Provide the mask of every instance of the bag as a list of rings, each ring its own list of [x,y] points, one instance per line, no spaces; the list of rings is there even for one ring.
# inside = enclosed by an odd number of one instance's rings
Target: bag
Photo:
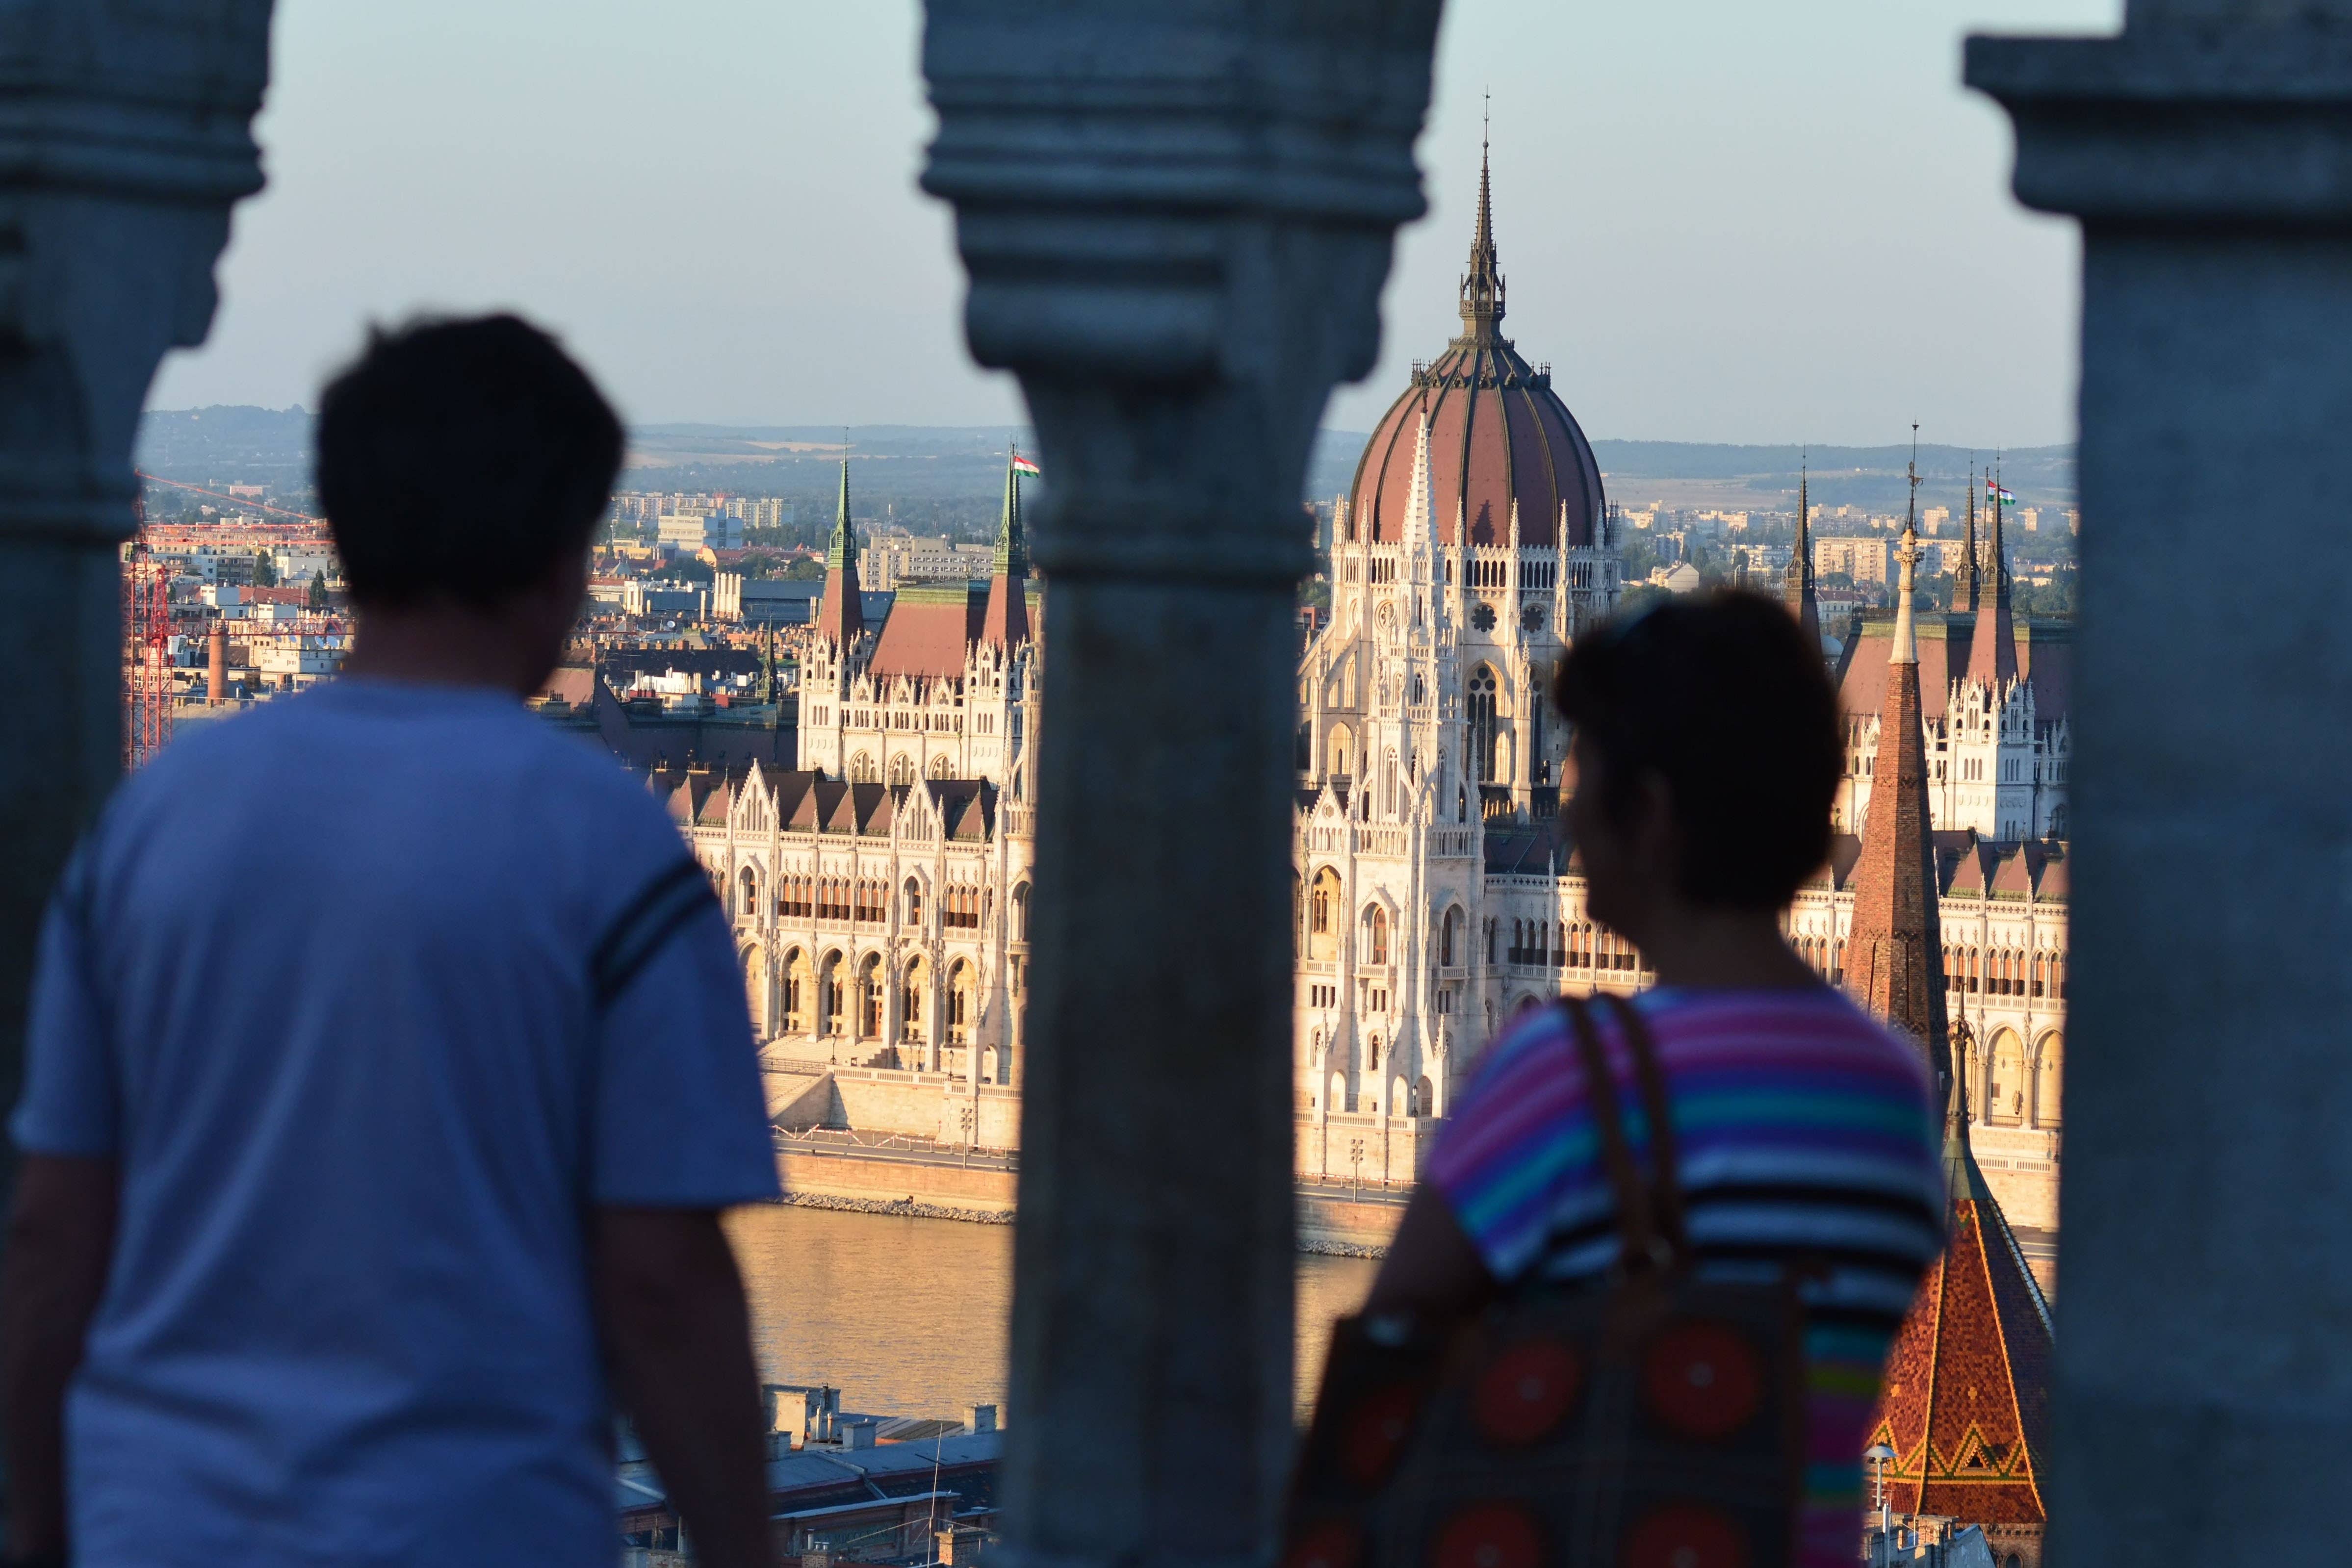
[[[1654,1170],[1645,1183],[1630,1155],[1612,1076],[1585,1006],[1561,998],[1588,1078],[1590,1103],[1616,1203],[1623,1260],[1602,1283],[1520,1285],[1449,1333],[1395,1315],[1343,1318],[1337,1325],[1286,1515],[1284,1568],[1784,1568],[1793,1561],[1804,1452],[1803,1314],[1792,1281],[1711,1283],[1694,1279],[1664,1082],[1647,1031],[1630,1005],[1613,998],[1650,1129]]]

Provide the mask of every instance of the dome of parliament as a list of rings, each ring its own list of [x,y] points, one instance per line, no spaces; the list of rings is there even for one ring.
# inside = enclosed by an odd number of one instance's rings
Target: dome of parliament
[[[1512,511],[1517,507],[1521,548],[1589,548],[1596,542],[1605,506],[1601,477],[1589,441],[1552,387],[1549,366],[1531,366],[1498,331],[1506,296],[1493,239],[1488,177],[1483,161],[1476,226],[1461,296],[1463,331],[1436,361],[1414,369],[1412,383],[1381,419],[1360,461],[1349,495],[1348,538],[1400,542],[1409,503],[1418,422],[1425,412],[1431,423],[1431,474],[1437,542],[1500,548],[1512,544]]]

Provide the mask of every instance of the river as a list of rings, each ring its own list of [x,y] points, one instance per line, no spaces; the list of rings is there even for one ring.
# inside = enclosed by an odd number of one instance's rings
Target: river
[[[728,1222],[751,1300],[755,1347],[765,1381],[836,1385],[846,1409],[896,1416],[953,1416],[971,1404],[1004,1404],[1013,1228],[765,1205],[738,1210]],[[1297,1398],[1302,1410],[1309,1401],[1333,1319],[1358,1307],[1377,1265],[1369,1260],[1300,1255],[1297,1271]]]

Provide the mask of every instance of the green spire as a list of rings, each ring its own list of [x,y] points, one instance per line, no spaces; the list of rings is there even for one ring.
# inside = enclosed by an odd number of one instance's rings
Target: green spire
[[[1024,528],[1022,520],[1018,470],[1013,465],[1020,455],[1016,446],[1012,449],[1008,462],[999,534],[995,546],[993,570],[995,576],[1025,579],[1028,570]]]
[[[828,570],[839,570],[856,565],[856,549],[851,517],[848,465],[845,455],[842,467],[835,528],[828,549],[826,562]]]

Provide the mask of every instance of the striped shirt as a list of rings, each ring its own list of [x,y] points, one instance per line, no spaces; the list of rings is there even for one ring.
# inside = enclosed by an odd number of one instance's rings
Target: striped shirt
[[[1807,1308],[1807,1479],[1797,1561],[1807,1568],[1850,1568],[1858,1549],[1864,1493],[1862,1453],[1888,1348],[1924,1272],[1942,1249],[1947,1202],[1930,1077],[1916,1053],[1828,988],[1785,990],[1658,989],[1637,998],[1666,1082],[1688,1231],[1703,1273],[1711,1279],[1770,1278],[1795,1254],[1815,1266],[1800,1290]],[[1615,1210],[1577,1047],[1559,1008],[1526,1010],[1495,1040],[1430,1158],[1428,1175],[1495,1276],[1504,1281],[1597,1278],[1618,1258]],[[1649,1137],[1628,1053],[1608,1003],[1591,1011],[1615,1079],[1628,1142],[1646,1172]]]

